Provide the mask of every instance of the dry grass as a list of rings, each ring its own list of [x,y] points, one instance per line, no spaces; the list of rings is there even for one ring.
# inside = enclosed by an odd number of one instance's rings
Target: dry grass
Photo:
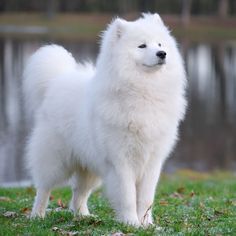
[[[51,35],[57,38],[71,38],[83,40],[95,40],[98,34],[102,31],[115,15],[107,14],[58,14],[51,20],[47,19],[45,15],[41,14],[17,13],[13,13],[9,14],[0,14],[0,26],[6,25],[25,26],[42,26],[48,28]],[[180,38],[186,38],[197,41],[200,40],[215,40],[232,39],[236,39],[236,18],[231,18],[224,20],[213,17],[193,17],[189,26],[186,29],[181,23],[180,17],[176,16],[170,16],[167,15],[163,16],[165,23],[173,30],[174,35]],[[135,19],[139,15],[136,13],[124,15],[124,18],[131,20]]]

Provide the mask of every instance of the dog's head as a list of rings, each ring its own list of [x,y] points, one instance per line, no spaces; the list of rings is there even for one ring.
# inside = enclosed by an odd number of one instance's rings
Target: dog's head
[[[117,18],[112,22],[104,33],[102,41],[101,52],[101,59],[104,55],[107,61],[107,68],[111,63],[113,68],[117,67],[117,71],[125,71],[127,70],[140,73],[153,73],[166,66],[171,60],[175,60],[175,54],[177,53],[175,39],[170,35],[169,31],[158,14],[143,14],[143,16],[137,20],[132,22],[129,22],[123,19]]]

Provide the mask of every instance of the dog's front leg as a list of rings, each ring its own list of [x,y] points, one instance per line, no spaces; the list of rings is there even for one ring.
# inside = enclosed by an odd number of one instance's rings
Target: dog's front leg
[[[147,226],[151,224],[153,224],[152,213],[152,207],[154,199],[156,186],[157,184],[161,169],[162,164],[161,162],[157,162],[155,163],[151,161],[147,164],[146,170],[142,178],[137,184],[137,209],[138,217],[140,222],[143,226]]]
[[[137,214],[136,203],[136,193],[135,180],[133,175],[132,170],[123,166],[119,168],[110,167],[108,171],[105,176],[104,180],[106,191],[106,193],[111,204],[115,210],[117,219],[121,222],[137,226],[141,225],[140,224]]]

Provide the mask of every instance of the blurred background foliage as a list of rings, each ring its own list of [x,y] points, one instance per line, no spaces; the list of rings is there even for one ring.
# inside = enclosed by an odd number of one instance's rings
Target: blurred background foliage
[[[236,13],[236,0],[167,0],[121,0],[117,1],[105,0],[47,0],[43,1],[35,0],[0,0],[0,12],[14,12],[18,11],[31,12],[40,12],[38,11],[46,12],[50,15],[51,13],[58,12],[109,12],[122,14],[123,13],[132,12],[153,11],[157,11],[162,14],[179,14],[185,11],[186,8],[191,9],[191,13],[194,15],[217,15],[217,14],[221,16],[232,15]]]

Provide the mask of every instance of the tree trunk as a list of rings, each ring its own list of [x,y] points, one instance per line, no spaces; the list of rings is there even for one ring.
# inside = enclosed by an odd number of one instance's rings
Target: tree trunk
[[[192,0],[182,0],[182,11],[181,20],[184,26],[186,27],[188,26],[190,22],[191,12],[191,8]]]
[[[57,0],[47,0],[46,7],[46,17],[49,19],[51,19],[55,16],[57,8]]]
[[[226,18],[228,14],[229,3],[228,0],[219,0],[218,11],[218,15],[222,18]]]

